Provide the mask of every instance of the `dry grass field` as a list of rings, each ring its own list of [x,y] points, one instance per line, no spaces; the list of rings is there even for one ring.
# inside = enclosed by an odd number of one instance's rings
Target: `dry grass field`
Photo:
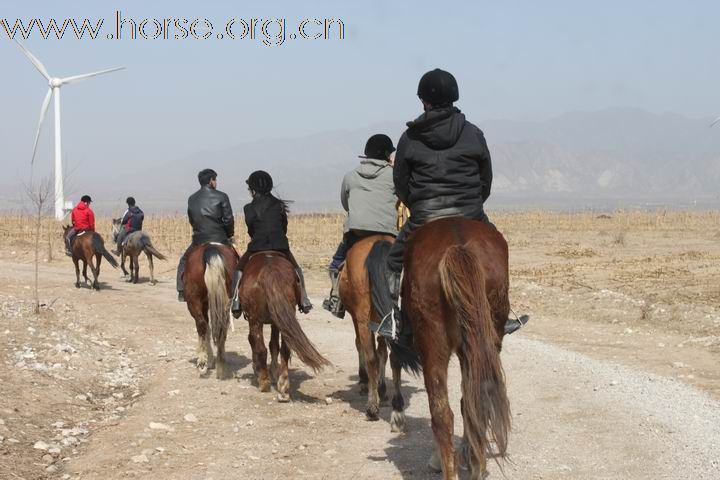
[[[720,211],[618,211],[607,214],[587,213],[556,213],[544,211],[493,214],[493,220],[509,241],[511,277],[514,286],[521,289],[530,284],[578,294],[588,304],[574,306],[584,317],[600,322],[633,325],[643,324],[679,333],[707,337],[705,343],[714,348],[720,345]],[[338,214],[291,215],[289,226],[289,236],[293,252],[307,271],[311,288],[322,291],[326,288],[325,268],[342,235],[343,216]],[[191,236],[191,228],[184,217],[150,217],[145,221],[145,230],[151,234],[155,247],[175,259],[184,251]],[[32,254],[35,220],[28,216],[10,216],[0,220],[0,241],[4,256],[11,254],[26,259]],[[49,218],[42,221],[41,258],[45,261],[63,259],[60,224]],[[554,304],[543,299],[527,299],[528,291],[514,296],[514,303],[522,309],[533,312],[539,306],[528,300],[540,301],[547,307]],[[242,218],[238,218],[235,241],[239,251],[248,240]],[[609,298],[618,306],[617,311],[596,309],[593,300]],[[98,218],[98,230],[106,239],[110,238],[110,218]],[[173,261],[161,266],[161,272],[175,269]]]

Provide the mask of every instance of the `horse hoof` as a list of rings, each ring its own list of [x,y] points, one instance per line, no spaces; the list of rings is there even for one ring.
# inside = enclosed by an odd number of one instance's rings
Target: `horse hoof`
[[[393,410],[391,417],[391,432],[396,433],[401,433],[405,431],[406,424],[404,412],[400,411],[400,412]]]
[[[80,283],[77,283],[76,282],[75,287],[79,289],[80,287],[81,289],[81,287]]]
[[[290,402],[290,397],[288,394],[278,393],[277,397],[277,401],[281,403],[286,403]]]
[[[379,420],[379,407],[374,405],[372,406],[368,406],[366,412],[366,416],[367,420],[371,421],[375,421]]]

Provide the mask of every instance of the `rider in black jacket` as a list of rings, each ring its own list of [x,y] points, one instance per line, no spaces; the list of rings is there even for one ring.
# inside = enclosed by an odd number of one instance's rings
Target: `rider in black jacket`
[[[415,120],[407,123],[407,129],[398,142],[394,168],[394,183],[398,197],[410,210],[411,214],[396,238],[387,258],[388,278],[391,296],[395,302],[394,319],[402,324],[397,306],[405,246],[408,236],[416,229],[428,222],[442,217],[462,217],[490,223],[482,205],[490,195],[492,179],[491,157],[483,133],[478,127],[466,120],[465,116],[452,104],[459,99],[458,85],[451,73],[436,69],[425,74],[420,80],[417,93],[423,104],[425,112]],[[378,333],[392,338],[392,330],[387,322],[382,322]],[[408,332],[401,324],[399,343]],[[509,324],[505,328],[509,333],[517,325]]]
[[[217,190],[217,173],[211,169],[206,169],[199,172],[198,177],[201,188],[188,198],[188,217],[193,230],[192,243],[181,257],[178,267],[176,281],[179,302],[184,300],[182,276],[184,272],[188,253],[194,246],[212,242],[230,244],[230,240],[234,235],[234,218],[230,202],[226,193]]]
[[[305,285],[303,272],[290,250],[287,234],[288,219],[287,215],[288,209],[287,202],[279,199],[272,194],[273,182],[272,178],[266,171],[255,171],[249,177],[246,182],[253,198],[252,202],[244,206],[244,214],[250,240],[246,251],[239,260],[238,269],[233,281],[234,289],[231,309],[235,318],[239,318],[242,312],[239,297],[239,286],[243,270],[250,257],[257,252],[272,250],[281,252],[294,266],[301,288],[301,297],[300,311],[307,313],[312,309],[312,305],[307,295]]]

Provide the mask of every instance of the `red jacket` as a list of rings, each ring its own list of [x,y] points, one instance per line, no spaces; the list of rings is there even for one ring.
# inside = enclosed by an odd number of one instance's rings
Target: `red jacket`
[[[71,217],[73,226],[76,230],[95,230],[95,218],[92,210],[89,205],[83,202],[79,202],[72,211]]]

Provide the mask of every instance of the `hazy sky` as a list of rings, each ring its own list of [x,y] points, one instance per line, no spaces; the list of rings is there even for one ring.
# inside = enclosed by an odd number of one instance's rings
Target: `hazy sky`
[[[670,111],[696,117],[720,113],[718,60],[720,3],[712,1],[677,2],[651,0],[590,2],[578,1],[332,1],[214,2],[164,1],[2,1],[0,16],[9,22],[73,18],[105,19],[102,39],[77,41],[70,33],[62,40],[44,40],[36,33],[23,43],[45,63],[52,75],[67,76],[115,66],[127,66],[127,70],[62,88],[64,149],[69,168],[100,168],[99,174],[109,175],[123,160],[164,162],[201,150],[218,150],[257,138],[294,137],[332,129],[351,129],[379,122],[411,120],[420,110],[415,91],[421,73],[438,66],[453,72],[460,83],[460,107],[480,124],[484,118],[543,119],[563,112],[625,106],[657,112]],[[287,34],[304,18],[341,18],[345,26],[345,40],[287,40],[283,46],[267,47],[258,40],[135,39],[107,40],[104,33],[114,30],[116,10],[138,22],[146,18],[207,18],[221,31],[229,18],[287,18]],[[26,177],[33,138],[46,82],[0,28],[0,58],[3,66],[0,129],[4,183]],[[50,175],[52,121],[47,123],[36,162],[38,175]]]

